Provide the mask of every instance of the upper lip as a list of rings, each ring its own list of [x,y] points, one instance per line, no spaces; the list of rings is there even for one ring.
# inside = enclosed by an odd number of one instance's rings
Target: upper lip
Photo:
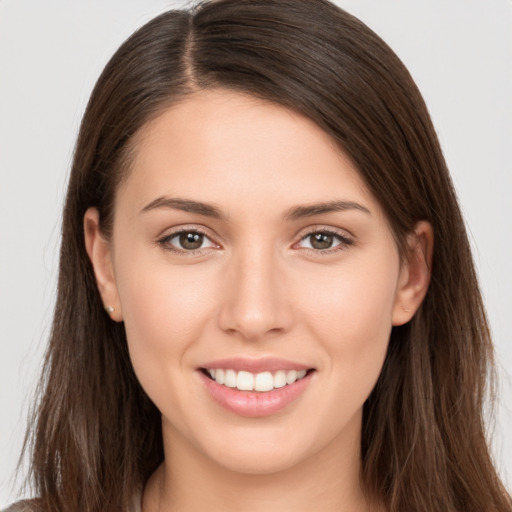
[[[207,369],[232,369],[236,371],[246,371],[252,373],[258,373],[266,371],[274,372],[280,370],[308,370],[313,368],[310,366],[293,361],[279,358],[269,357],[265,357],[263,358],[230,358],[217,360],[206,363],[200,366],[200,368]]]

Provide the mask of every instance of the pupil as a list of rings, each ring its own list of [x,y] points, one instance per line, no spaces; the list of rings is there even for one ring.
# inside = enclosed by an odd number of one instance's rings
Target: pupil
[[[328,234],[324,233],[318,233],[313,235],[312,234],[311,244],[313,248],[318,249],[327,249],[332,247],[333,241],[333,235]]]
[[[204,235],[198,233],[189,232],[185,233],[182,233],[179,238],[180,244],[184,249],[192,250],[200,248],[203,242]]]

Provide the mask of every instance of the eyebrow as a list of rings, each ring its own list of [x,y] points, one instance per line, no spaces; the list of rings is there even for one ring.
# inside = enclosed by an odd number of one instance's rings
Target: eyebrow
[[[221,220],[226,220],[227,216],[217,206],[210,204],[193,200],[163,196],[154,200],[145,206],[141,211],[141,213],[161,208],[179,210]],[[283,218],[288,221],[292,221],[323,214],[351,210],[356,210],[371,215],[370,210],[361,204],[352,201],[338,200],[318,203],[293,207],[289,209],[284,213]]]
[[[371,215],[370,210],[364,206],[356,202],[340,200],[336,200],[328,202],[316,203],[308,205],[293,207],[287,210],[284,215],[285,220],[298,220],[300,219],[333,212],[338,212],[350,210],[356,210]]]
[[[141,213],[162,208],[178,210],[197,214],[217,219],[226,219],[226,217],[219,208],[213,205],[202,202],[187,199],[173,198],[162,196],[152,201],[141,210]]]

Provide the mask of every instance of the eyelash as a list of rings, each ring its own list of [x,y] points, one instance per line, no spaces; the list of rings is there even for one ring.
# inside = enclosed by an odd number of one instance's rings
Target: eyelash
[[[299,242],[295,243],[294,246],[314,235],[319,234],[332,236],[338,240],[339,244],[333,247],[325,249],[302,248],[303,251],[316,256],[321,255],[329,255],[345,249],[355,243],[353,239],[334,230],[323,228],[317,228],[311,230],[300,238]],[[205,250],[211,249],[211,247],[201,248],[192,250],[180,249],[170,244],[171,240],[183,234],[197,234],[202,236],[211,242],[216,247],[220,247],[203,231],[197,228],[179,229],[157,240],[158,245],[165,250],[181,255],[194,256],[204,254]]]
[[[333,247],[325,249],[303,248],[303,250],[315,256],[326,256],[344,250],[348,247],[354,245],[354,240],[346,235],[339,232],[335,230],[326,228],[315,228],[306,233],[304,236],[302,236],[298,243],[299,243],[317,234],[328,235],[333,237],[339,241],[339,244]]]
[[[185,229],[181,229],[166,235],[157,241],[158,245],[159,245],[165,250],[181,255],[193,256],[203,254],[206,249],[210,249],[210,247],[205,248],[201,249],[196,249],[192,250],[180,249],[169,243],[174,238],[183,234],[197,234],[202,236],[213,244],[216,245],[207,234],[203,231],[199,229],[195,228],[187,228]]]

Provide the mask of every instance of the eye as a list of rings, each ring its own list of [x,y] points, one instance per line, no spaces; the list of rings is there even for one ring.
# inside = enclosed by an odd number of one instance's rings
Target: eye
[[[340,249],[353,244],[353,240],[338,233],[327,230],[310,232],[310,233],[303,237],[297,245],[298,247],[317,251],[322,251],[327,252],[327,251]]]
[[[183,231],[176,232],[166,236],[158,241],[159,244],[170,250],[177,252],[191,252],[218,246],[210,240],[205,234],[197,230],[181,230]]]

